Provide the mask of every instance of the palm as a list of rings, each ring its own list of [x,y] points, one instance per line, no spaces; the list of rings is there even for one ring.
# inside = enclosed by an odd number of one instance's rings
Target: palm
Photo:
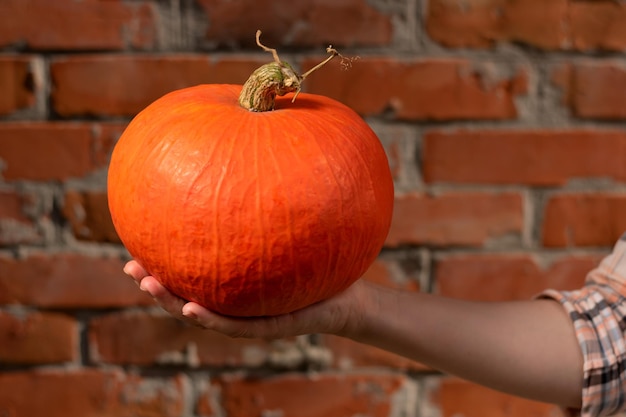
[[[222,316],[208,310],[197,303],[189,302],[175,296],[159,283],[155,278],[151,276],[135,261],[130,261],[124,269],[137,283],[157,301],[162,308],[176,318],[235,337],[256,338],[277,338],[316,333],[349,334],[359,319],[359,306],[364,304],[364,283],[359,281],[342,293],[332,298],[313,305],[296,312],[274,317],[254,318],[234,318]]]

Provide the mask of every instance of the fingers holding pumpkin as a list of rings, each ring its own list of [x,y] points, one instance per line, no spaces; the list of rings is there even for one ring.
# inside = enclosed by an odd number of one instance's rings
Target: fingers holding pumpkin
[[[160,284],[157,279],[149,275],[147,271],[137,262],[133,260],[127,263],[124,268],[124,272],[132,278],[141,289],[151,295],[158,304],[167,312],[176,318],[196,324],[184,317],[182,313],[182,308],[186,302],[173,294]]]
[[[346,306],[351,303],[336,299],[318,303],[292,313],[288,313],[275,316],[253,317],[229,317],[213,312],[194,302],[187,302],[182,309],[183,316],[201,327],[219,332],[233,338],[255,338],[271,340],[307,334],[320,333],[337,333],[346,326],[348,310]]]
[[[193,302],[189,302],[184,305],[182,309],[182,315],[194,322],[201,327],[219,332],[233,338],[258,338],[270,340],[304,333],[296,331],[294,326],[287,324],[291,321],[292,313],[274,317],[244,318],[227,317],[210,311],[198,304]]]
[[[187,322],[197,326],[218,331],[232,337],[237,337],[250,338],[260,336],[267,336],[266,326],[251,326],[251,320],[241,319],[233,319],[218,315],[210,311],[196,303],[186,301],[174,295],[161,284],[157,279],[153,277],[135,260],[131,260],[125,266],[123,270],[125,274],[129,275],[141,289],[151,295],[161,308],[176,318]],[[254,327],[258,328],[256,332],[250,331]]]
[[[190,322],[192,322],[182,315],[182,307],[188,302],[176,296],[168,290],[155,278],[151,276],[146,276],[141,281],[140,286],[141,290],[146,292],[152,296],[159,306],[171,315],[178,319]]]
[[[149,275],[145,269],[135,260],[130,260],[132,261],[127,262],[123,269],[124,273],[131,277],[138,285],[142,284],[141,283],[142,279]]]
[[[251,338],[274,339],[291,336],[321,332],[336,332],[344,326],[345,318],[345,307],[351,303],[327,301],[316,304],[295,312],[271,317],[243,318],[229,317],[215,313],[196,303],[187,301],[176,296],[166,288],[155,278],[148,273],[138,262],[133,260],[128,262],[124,268],[124,272],[132,278],[142,290],[151,295],[161,308],[177,319],[184,321],[196,326],[216,331],[234,338]]]

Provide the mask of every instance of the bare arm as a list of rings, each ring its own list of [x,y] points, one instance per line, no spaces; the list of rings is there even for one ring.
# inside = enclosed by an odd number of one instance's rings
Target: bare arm
[[[571,322],[559,304],[550,300],[493,303],[464,301],[423,294],[415,294],[378,288],[372,291],[378,308],[366,311],[362,324],[352,338],[358,341],[385,349],[419,361],[432,367],[492,388],[520,396],[570,407],[579,407],[581,403],[583,359]]]
[[[432,367],[486,386],[515,395],[570,407],[579,407],[581,402],[582,382],[582,356],[571,322],[561,307],[555,301],[543,300],[516,302],[488,303],[462,301],[420,293],[403,292],[384,288],[361,280],[339,296],[294,313],[277,317],[256,319],[234,319],[217,315],[194,303],[187,303],[171,294],[135,262],[130,262],[124,270],[138,282],[143,290],[149,292],[167,312],[178,318],[234,337],[275,338],[312,333],[332,333],[402,355]]]

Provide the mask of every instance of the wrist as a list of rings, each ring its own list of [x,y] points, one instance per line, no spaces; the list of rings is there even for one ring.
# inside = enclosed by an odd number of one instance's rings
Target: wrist
[[[384,314],[382,307],[383,299],[386,295],[386,289],[376,284],[375,284],[362,279],[354,285],[355,294],[349,307],[347,318],[345,324],[340,330],[337,335],[361,342],[366,342],[375,331],[375,330]]]

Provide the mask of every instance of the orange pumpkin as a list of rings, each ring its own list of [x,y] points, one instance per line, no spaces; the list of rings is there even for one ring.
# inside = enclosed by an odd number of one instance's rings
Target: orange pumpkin
[[[114,226],[129,253],[168,289],[182,298],[193,301],[226,316],[268,316],[292,312],[337,294],[358,279],[376,258],[389,230],[393,204],[393,185],[387,158],[377,136],[353,110],[325,96],[299,94],[294,102],[282,97],[272,101],[284,91],[265,92],[260,97],[256,88],[248,88],[259,83],[259,77],[248,83],[243,93],[257,92],[257,98],[272,96],[271,111],[251,111],[238,103],[256,101],[242,93],[242,85],[202,85],[171,92],[151,104],[134,118],[116,144],[108,172],[108,199]],[[286,90],[299,93],[299,84]]]

